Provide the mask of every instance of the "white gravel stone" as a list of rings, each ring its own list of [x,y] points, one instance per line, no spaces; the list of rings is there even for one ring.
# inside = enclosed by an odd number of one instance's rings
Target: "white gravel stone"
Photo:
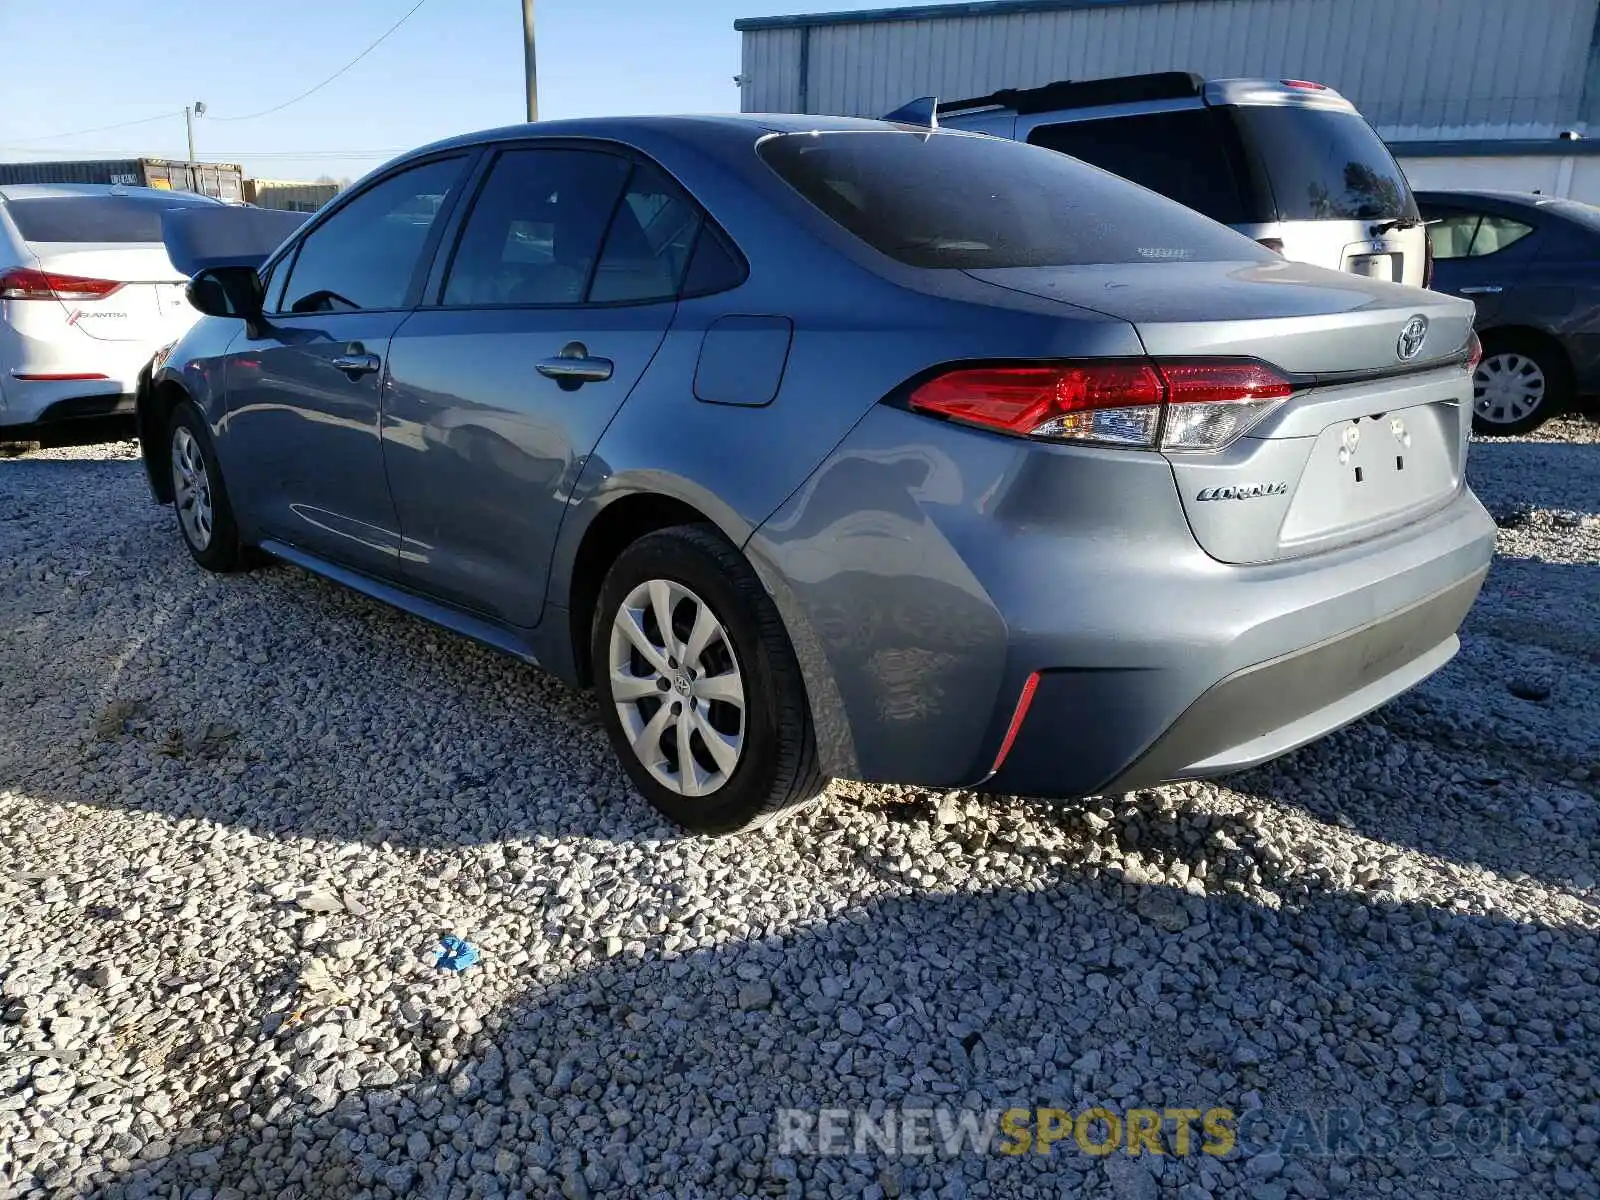
[[[1600,651],[1600,426],[1575,418],[1521,439],[1474,443],[1471,479],[1500,522],[1499,556],[1452,663],[1422,686],[1336,736],[1239,777],[1067,804],[838,782],[826,802],[765,836],[716,841],[682,838],[633,796],[585,699],[526,667],[288,567],[215,578],[190,564],[167,512],[148,503],[132,446],[37,452],[0,462],[0,1057],[0,1195],[138,1197],[916,1196],[1446,1197],[1600,1195],[1596,1046],[1600,1041]],[[976,1112],[1018,1104],[1092,1105],[1407,1113],[1434,1105],[1556,1116],[1548,1145],[1521,1153],[1317,1157],[1262,1143],[1227,1156],[1092,1159],[1063,1142],[1050,1155],[828,1158],[778,1153],[776,1110],[951,1106]],[[452,932],[481,947],[482,961],[459,975],[434,969],[439,937]]]

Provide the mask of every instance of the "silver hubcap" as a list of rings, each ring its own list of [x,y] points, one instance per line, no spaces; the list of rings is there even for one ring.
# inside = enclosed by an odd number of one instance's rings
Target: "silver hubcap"
[[[210,482],[202,452],[197,440],[187,428],[180,426],[174,431],[171,453],[175,506],[184,535],[198,551],[207,549],[212,536],[213,509]]]
[[[1474,374],[1475,412],[1483,420],[1496,424],[1509,424],[1525,419],[1538,409],[1545,397],[1546,379],[1538,364],[1531,359],[1517,353],[1504,353],[1485,357]]]
[[[740,761],[746,731],[744,686],[739,665],[729,634],[707,604],[681,583],[654,578],[634,588],[617,611],[611,628],[608,669],[610,693],[633,750],[653,778],[683,796],[706,796],[725,785]]]

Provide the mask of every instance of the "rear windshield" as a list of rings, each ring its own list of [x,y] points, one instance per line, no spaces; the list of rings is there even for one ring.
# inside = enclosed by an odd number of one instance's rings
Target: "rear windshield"
[[[1376,220],[1418,216],[1413,198],[1396,161],[1371,126],[1356,113],[1291,106],[1247,105],[1233,108],[1241,131],[1265,169],[1281,220],[1353,219]]]
[[[175,207],[201,205],[214,206],[216,201],[196,196],[144,197],[106,195],[38,197],[8,201],[6,208],[24,240],[30,242],[137,243],[162,243],[161,212]]]
[[[912,267],[965,269],[1177,261],[1268,261],[1272,256],[1241,236],[1176,203],[1067,156],[1043,149],[980,135],[886,131],[841,131],[770,136],[759,144],[759,153],[772,169],[826,215],[878,251]]]

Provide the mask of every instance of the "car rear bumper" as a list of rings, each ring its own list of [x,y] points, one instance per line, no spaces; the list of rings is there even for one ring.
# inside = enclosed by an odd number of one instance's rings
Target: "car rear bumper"
[[[1122,792],[1173,781],[1227,774],[1276,758],[1344,726],[1423,680],[1451,659],[1460,645],[1456,632],[1475,599],[1486,575],[1486,568],[1416,603],[1327,640],[1234,672],[1206,689],[1141,754],[1095,792]],[[983,782],[984,790],[1028,794],[1054,794],[1062,789],[1061,730],[1073,728],[1078,707],[1069,672],[1042,671],[1032,699],[1001,769]],[[1126,710],[1137,696],[1102,696],[1101,703]],[[1121,681],[1131,691],[1160,683],[1144,675]],[[1113,741],[1110,759],[1127,756],[1126,738]]]
[[[831,773],[859,779],[1048,796],[1086,795],[1235,770],[1277,756],[1349,722],[1423,679],[1455,653],[1457,628],[1477,594],[1492,556],[1496,527],[1468,488],[1403,527],[1294,560],[1254,565],[1223,564],[1201,550],[1185,518],[1170,467],[1157,455],[1014,442],[883,408],[870,416],[746,547],[784,617],[807,681],[820,755]],[[1018,723],[1019,699],[1036,675],[1031,702]]]

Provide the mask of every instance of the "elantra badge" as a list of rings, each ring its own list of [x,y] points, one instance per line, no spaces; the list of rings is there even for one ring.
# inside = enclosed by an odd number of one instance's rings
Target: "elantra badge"
[[[1411,317],[1404,326],[1397,341],[1396,350],[1398,357],[1403,361],[1408,361],[1416,357],[1423,345],[1428,329],[1428,319],[1419,313]]]
[[[1197,501],[1243,500],[1287,494],[1287,482],[1276,482],[1210,487],[1202,489],[1196,496]]]

